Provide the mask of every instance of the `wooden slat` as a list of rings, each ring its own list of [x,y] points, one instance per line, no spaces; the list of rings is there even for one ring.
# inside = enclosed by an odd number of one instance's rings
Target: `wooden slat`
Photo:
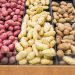
[[[16,66],[0,66],[0,75],[75,75],[75,67],[73,66],[20,66],[16,65],[18,66],[14,65]]]

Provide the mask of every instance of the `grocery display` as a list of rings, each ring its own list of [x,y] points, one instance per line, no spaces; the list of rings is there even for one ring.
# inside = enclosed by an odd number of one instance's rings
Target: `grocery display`
[[[60,65],[75,65],[75,8],[74,4],[72,0],[0,0],[0,64],[5,65],[9,64],[28,65],[53,65],[57,64]]]

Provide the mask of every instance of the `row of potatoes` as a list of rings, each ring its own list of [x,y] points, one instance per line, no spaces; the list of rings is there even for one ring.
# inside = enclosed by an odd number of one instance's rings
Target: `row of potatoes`
[[[45,11],[49,9],[49,0],[27,0],[26,3],[27,8],[26,13],[26,15],[24,16],[21,28],[21,31],[19,35],[18,34],[19,42],[18,41],[15,45],[15,47],[17,51],[18,52],[16,56],[16,60],[19,62],[17,63],[21,65],[28,64],[39,64],[48,65],[53,64],[53,57],[57,56],[56,55],[56,52],[54,48],[52,47],[54,47],[56,43],[55,38],[55,32],[53,26],[50,24],[51,20],[50,12]]]

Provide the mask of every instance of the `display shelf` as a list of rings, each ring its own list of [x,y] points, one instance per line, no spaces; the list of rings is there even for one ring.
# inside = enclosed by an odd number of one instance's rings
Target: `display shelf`
[[[56,65],[52,66],[28,66],[20,65],[22,66],[18,65],[20,66],[16,65],[9,65],[11,66],[6,65],[2,66],[4,65],[0,65],[0,75],[75,75],[75,66],[62,66],[64,65],[60,66]]]

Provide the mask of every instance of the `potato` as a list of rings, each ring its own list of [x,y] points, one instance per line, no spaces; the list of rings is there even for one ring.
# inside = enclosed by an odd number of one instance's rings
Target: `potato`
[[[4,53],[8,53],[10,51],[8,47],[6,46],[2,46],[1,48],[1,52]]]
[[[74,54],[75,52],[75,46],[71,45],[71,49]]]
[[[52,6],[59,6],[59,3],[58,3],[54,1],[52,2]]]
[[[65,50],[70,49],[71,44],[69,43],[61,43],[63,44],[59,44],[57,48],[57,49],[65,51]]]
[[[35,56],[35,52],[31,52],[27,55],[26,59],[28,60],[32,60]]]
[[[15,47],[18,52],[23,51],[23,48],[19,42],[15,44]]]
[[[52,65],[53,63],[53,61],[48,59],[41,59],[41,64],[46,65]]]
[[[20,45],[21,44],[23,48],[27,48],[28,46],[28,42],[27,42],[25,37],[22,37],[20,41]]]
[[[34,43],[32,46],[33,51],[34,51],[36,56],[38,56],[38,54],[39,56],[38,51]]]
[[[20,51],[16,56],[16,60],[19,60],[17,61],[24,59],[27,55],[28,53],[25,51]]]
[[[28,45],[31,46],[34,44],[34,40],[32,39],[31,38],[28,42]]]
[[[58,7],[54,6],[52,6],[52,10],[56,12],[58,11]]]
[[[41,42],[35,42],[35,45],[38,50],[44,50],[49,48],[48,45],[40,43]]]
[[[58,57],[63,57],[64,56],[64,52],[62,50],[58,50],[57,53]]]
[[[13,56],[9,58],[9,64],[15,64],[16,62],[16,58],[17,57]]]
[[[43,49],[42,53],[47,56],[50,57],[54,57],[56,54],[55,50],[52,48],[44,50]]]
[[[68,56],[64,56],[63,59],[66,63],[70,65],[74,65],[75,63],[75,59],[73,59],[73,58]]]
[[[27,60],[25,58],[19,61],[20,66],[21,65],[23,65],[27,64]]]
[[[32,52],[32,47],[28,47],[23,50],[26,51],[28,53]]]
[[[7,57],[3,57],[1,60],[1,64],[7,65],[8,63],[8,58]]]
[[[29,60],[29,63],[33,65],[34,64],[39,64],[41,59],[38,57],[33,58],[35,59]]]

